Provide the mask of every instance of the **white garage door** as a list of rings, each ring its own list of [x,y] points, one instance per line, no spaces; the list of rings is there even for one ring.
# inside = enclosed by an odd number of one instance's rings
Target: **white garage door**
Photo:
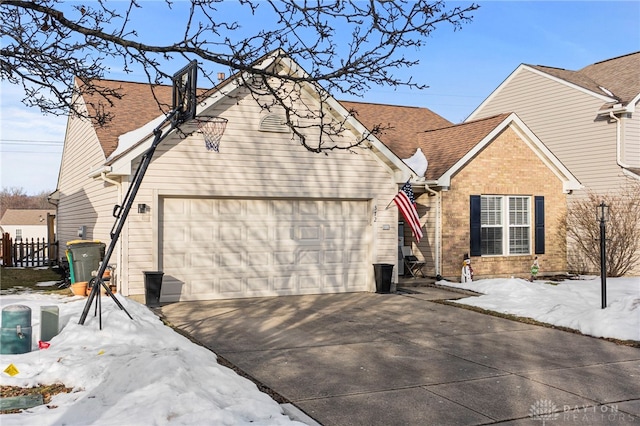
[[[367,201],[255,199],[206,199],[164,198],[160,215],[161,265],[164,275],[161,301],[218,299],[227,298],[362,291],[368,290],[367,281],[371,267],[370,253],[371,237]]]

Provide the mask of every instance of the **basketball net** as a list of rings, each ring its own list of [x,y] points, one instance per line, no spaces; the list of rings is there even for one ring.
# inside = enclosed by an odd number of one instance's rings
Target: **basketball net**
[[[220,142],[222,136],[225,130],[228,121],[226,118],[218,117],[209,117],[204,116],[196,118],[199,131],[203,134],[207,150],[212,151],[219,152]]]

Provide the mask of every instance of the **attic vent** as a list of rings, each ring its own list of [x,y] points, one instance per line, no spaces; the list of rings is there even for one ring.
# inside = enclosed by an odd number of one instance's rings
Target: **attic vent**
[[[286,120],[283,116],[276,114],[269,114],[262,118],[259,125],[259,131],[269,132],[284,133],[288,133],[289,129],[286,124]]]

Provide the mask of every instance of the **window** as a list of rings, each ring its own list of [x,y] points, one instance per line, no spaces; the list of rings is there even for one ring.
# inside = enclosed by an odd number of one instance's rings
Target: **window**
[[[18,241],[22,240],[22,229],[16,229],[16,234],[15,238],[17,242]]]
[[[531,252],[531,204],[530,197],[522,196],[480,196],[480,230],[479,234],[480,240],[480,255],[508,255],[527,254]]]

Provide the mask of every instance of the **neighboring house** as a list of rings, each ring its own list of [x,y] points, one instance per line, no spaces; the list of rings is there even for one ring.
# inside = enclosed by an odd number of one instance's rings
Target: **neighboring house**
[[[426,232],[419,244],[412,243],[414,253],[426,261],[428,275],[440,275],[449,279],[459,279],[464,255],[471,256],[475,277],[502,276],[528,276],[531,264],[535,256],[540,256],[545,274],[566,273],[566,244],[562,233],[567,193],[580,188],[580,184],[564,166],[546,147],[516,114],[503,114],[476,121],[399,136],[393,129],[378,136],[391,150],[410,164],[416,164],[414,169],[421,177],[413,181],[420,216]],[[378,121],[376,105],[344,102],[367,127]],[[411,115],[411,110],[397,106],[395,118],[387,118],[396,123]],[[404,241],[412,241],[410,232],[405,230]],[[429,128],[431,123],[427,122],[424,127]],[[415,161],[422,155],[423,161]],[[423,164],[422,171],[416,170]]]
[[[0,220],[0,226],[3,233],[9,233],[14,242],[24,242],[33,240],[47,241],[48,235],[48,216],[55,216],[55,210],[29,209],[7,209]]]
[[[573,174],[583,185],[585,189],[574,192],[569,201],[583,199],[588,190],[596,194],[613,193],[629,184],[640,183],[640,51],[589,65],[576,71],[537,65],[521,65],[469,116],[468,121],[474,120],[506,112],[515,112]]]
[[[529,233],[527,253],[487,257],[485,266],[477,266],[485,274],[520,272],[534,254],[533,222],[535,196],[545,197],[546,253],[562,252],[564,244],[552,242],[556,216],[565,208],[564,193],[578,184],[515,115],[500,116],[479,130],[471,125],[455,126],[425,108],[396,107],[326,100],[323,109],[348,128],[336,142],[348,144],[366,137],[365,143],[349,150],[334,150],[318,156],[300,145],[281,122],[277,110],[265,111],[233,77],[220,84],[211,95],[199,103],[197,114],[220,116],[229,119],[219,153],[206,153],[202,135],[171,134],[160,144],[143,181],[130,214],[110,263],[114,267],[119,289],[125,296],[144,295],[144,271],[162,270],[164,274],[161,301],[170,301],[376,290],[372,264],[387,263],[397,265],[398,213],[392,201],[401,186],[410,178],[416,192],[426,235],[416,248],[420,256],[433,258],[433,272],[457,278],[462,257],[476,242],[468,238],[470,201],[474,195],[518,196],[518,217],[531,224],[518,234],[518,250],[525,250],[524,235]],[[77,116],[69,118],[57,189],[59,241],[63,250],[65,241],[76,239],[78,229],[86,229],[85,238],[109,242],[115,204],[120,204],[141,156],[150,145],[156,116],[160,115],[155,98],[169,103],[171,87],[157,86],[153,98],[148,85],[101,80],[102,84],[121,89],[124,96],[110,107],[114,120],[103,128]],[[295,72],[296,65],[285,58],[275,64],[287,72]],[[87,96],[75,101],[89,108],[98,108],[98,101]],[[306,105],[320,102],[309,85]],[[433,157],[424,177],[423,164],[440,150],[442,158]],[[319,139],[319,134],[306,130],[307,140]],[[532,170],[537,174],[521,183],[516,182]],[[500,166],[503,174],[495,178],[489,173]],[[528,211],[520,199],[530,197]],[[446,136],[446,147],[442,144],[437,135]],[[438,210],[440,226],[432,220]],[[494,231],[491,248],[497,247]],[[379,124],[382,131],[371,134]]]

